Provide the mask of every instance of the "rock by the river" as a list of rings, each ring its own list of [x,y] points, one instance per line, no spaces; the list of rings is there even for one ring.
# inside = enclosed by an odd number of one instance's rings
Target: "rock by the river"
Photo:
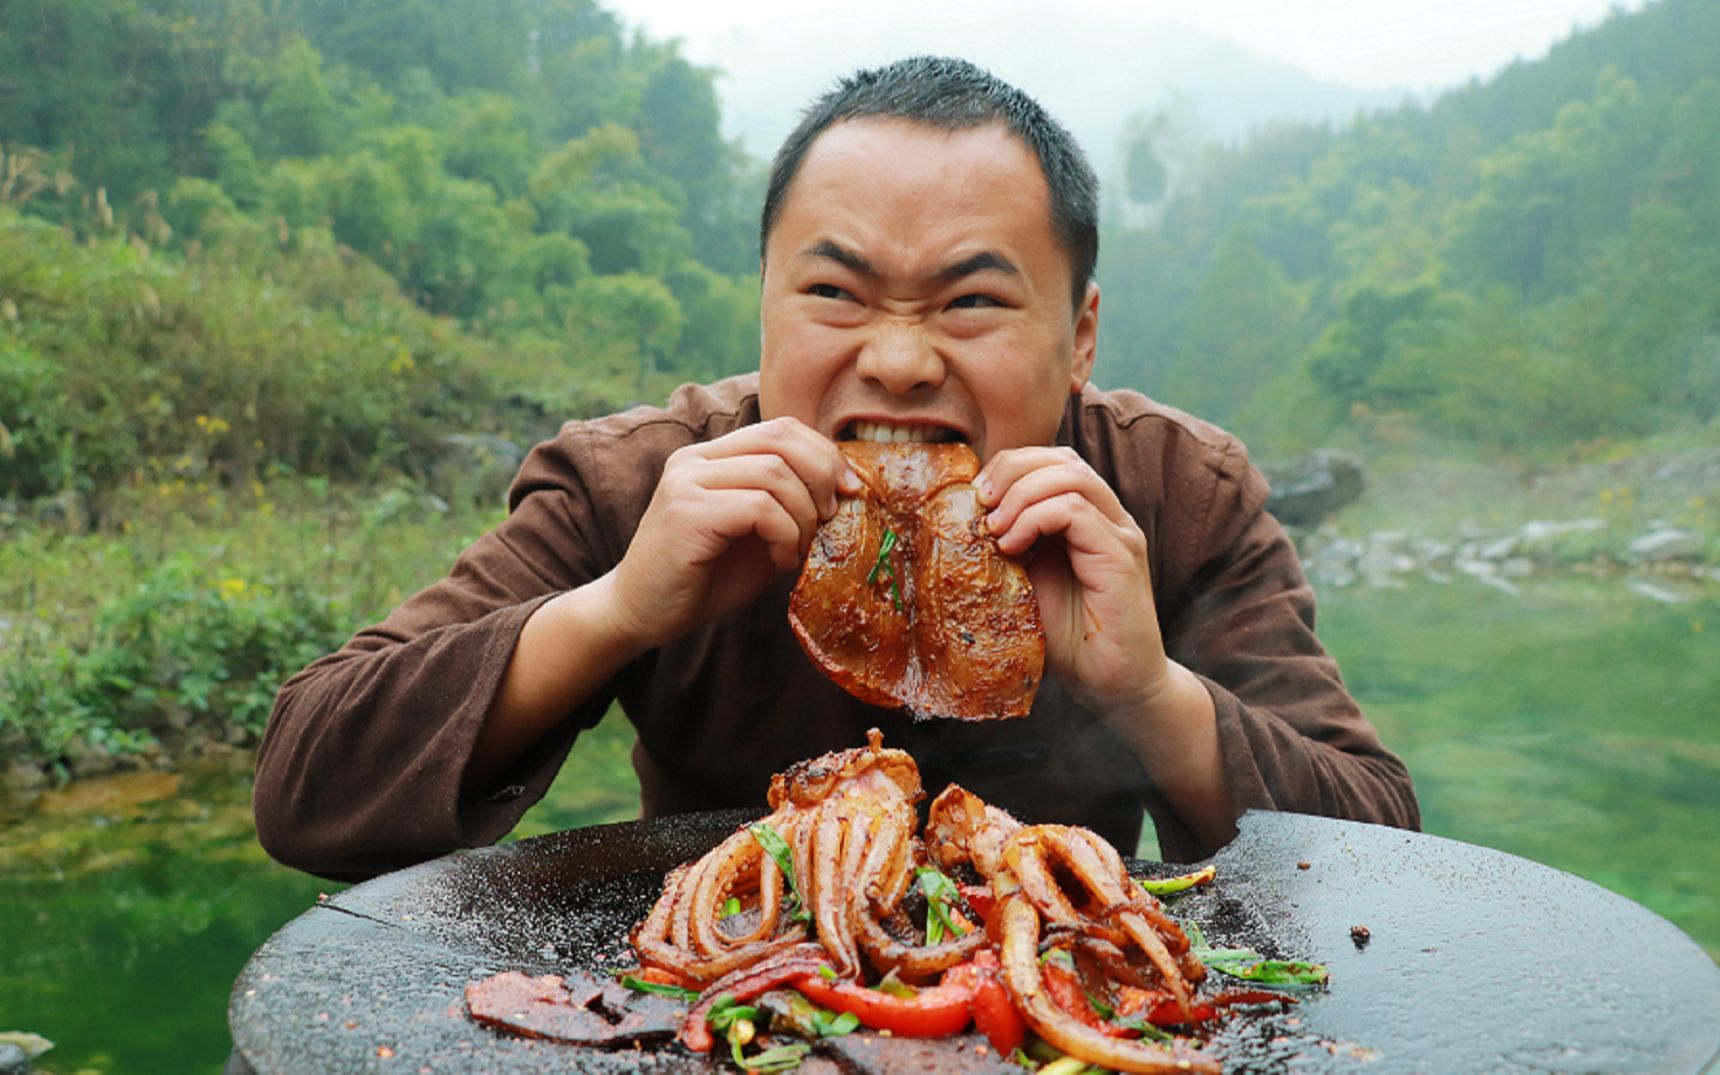
[[[429,481],[431,489],[444,500],[491,504],[503,503],[510,484],[525,456],[525,451],[515,442],[494,434],[450,434],[440,438],[441,453],[432,466]]]
[[[31,1068],[29,1055],[19,1045],[9,1042],[0,1042],[0,1075],[29,1075]]]
[[[1672,528],[1662,528],[1650,532],[1632,541],[1627,551],[1632,558],[1644,563],[1662,563],[1695,558],[1700,551],[1701,538],[1694,531]]]
[[[1362,462],[1351,454],[1323,448],[1302,459],[1286,465],[1261,467],[1272,489],[1266,507],[1284,526],[1311,527],[1357,499],[1367,486]]]

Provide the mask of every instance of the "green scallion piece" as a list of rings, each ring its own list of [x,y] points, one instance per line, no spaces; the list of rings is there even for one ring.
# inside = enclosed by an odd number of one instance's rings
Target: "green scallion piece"
[[[897,534],[889,528],[885,528],[875,561],[866,579],[868,585],[874,584],[881,572],[889,581],[894,607],[899,611],[903,608],[898,575],[890,555],[898,540]]]
[[[651,982],[632,976],[624,976],[619,980],[624,987],[640,992],[668,997],[689,1002],[695,1001],[700,995],[698,991],[667,984]]]
[[[955,883],[934,866],[924,866],[917,871],[918,884],[927,901],[926,945],[940,944],[946,934],[956,937],[964,935],[966,931],[949,914],[951,905],[961,902],[961,895]]]
[[[765,851],[776,863],[790,889],[790,899],[787,907],[791,920],[804,922],[811,921],[811,915],[805,908],[794,869],[792,852],[784,840],[767,824],[761,822],[750,827],[749,832]]]

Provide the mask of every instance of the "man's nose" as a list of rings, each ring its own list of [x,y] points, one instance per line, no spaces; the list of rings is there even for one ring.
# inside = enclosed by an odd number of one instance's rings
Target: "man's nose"
[[[875,381],[891,393],[904,394],[941,385],[945,375],[944,360],[919,326],[899,323],[888,323],[877,327],[862,349],[857,362],[857,372],[864,379]]]

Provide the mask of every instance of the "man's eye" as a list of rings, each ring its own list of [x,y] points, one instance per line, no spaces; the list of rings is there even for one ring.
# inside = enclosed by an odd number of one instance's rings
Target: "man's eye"
[[[981,294],[970,294],[959,297],[949,304],[949,309],[974,309],[1000,307],[1002,303],[992,296]]]
[[[826,283],[818,283],[812,285],[807,289],[807,293],[821,298],[838,299],[849,299],[853,296],[845,289]]]

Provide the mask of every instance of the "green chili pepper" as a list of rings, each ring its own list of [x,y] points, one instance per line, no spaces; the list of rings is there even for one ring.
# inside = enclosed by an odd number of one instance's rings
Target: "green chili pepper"
[[[1277,987],[1316,986],[1327,982],[1330,974],[1324,965],[1305,961],[1258,960],[1251,962],[1236,960],[1215,960],[1207,963],[1208,966],[1223,973],[1260,985]]]
[[[1201,930],[1192,924],[1183,924],[1183,929],[1190,942],[1192,954],[1204,964],[1225,974],[1265,986],[1292,990],[1310,988],[1325,984],[1330,977],[1325,965],[1305,961],[1266,960],[1256,951],[1246,948],[1219,949],[1210,947]]]
[[[1209,865],[1195,872],[1172,877],[1156,879],[1140,879],[1136,882],[1148,893],[1155,896],[1173,895],[1211,882],[1216,874],[1215,866]]]

